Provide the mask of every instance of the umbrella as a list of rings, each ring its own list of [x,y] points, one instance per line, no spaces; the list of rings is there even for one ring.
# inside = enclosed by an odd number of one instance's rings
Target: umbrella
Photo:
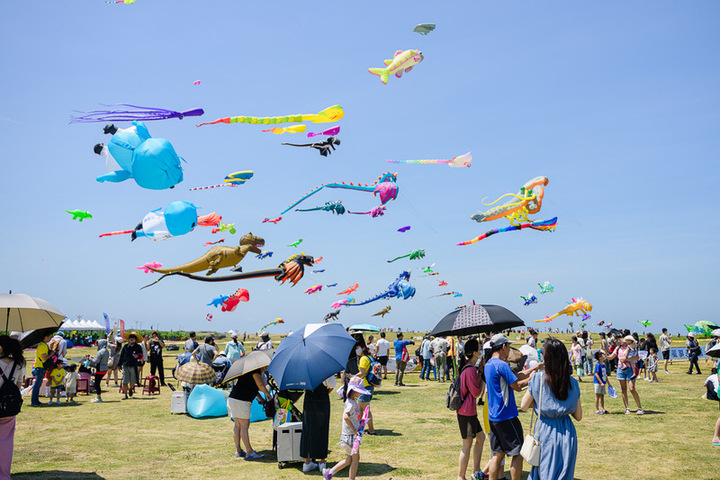
[[[215,380],[216,374],[211,366],[203,362],[199,362],[190,360],[191,361],[179,367],[175,375],[176,380],[187,382],[191,384],[204,384]]]
[[[378,332],[380,331],[379,327],[373,325],[367,324],[356,324],[348,328],[348,331],[369,331]]]
[[[720,358],[720,342],[713,347],[705,353],[708,356],[716,358]]]
[[[269,365],[268,371],[273,377],[281,390],[292,389],[314,390],[327,378],[345,369],[349,354],[356,341],[344,329],[339,323],[315,323],[307,325],[302,329],[283,339]]]
[[[24,294],[0,294],[0,330],[7,331],[16,331],[23,332],[52,326],[57,329],[62,323],[66,316],[62,313],[54,306],[44,300]]]
[[[234,362],[225,375],[221,383],[226,383],[250,372],[261,368],[266,367],[270,364],[270,360],[275,353],[275,349],[268,349],[264,350],[255,350],[242,357]]]
[[[622,331],[614,328],[612,328],[606,333],[610,336],[622,335],[623,333]]]
[[[21,344],[22,348],[30,348],[40,343],[47,335],[55,333],[59,328],[52,326],[33,330],[20,334],[18,338]]]
[[[515,327],[525,325],[522,320],[509,310],[503,307],[495,305],[481,305],[473,304],[461,309],[456,310],[448,314],[438,323],[430,334],[431,336],[452,335],[459,336],[487,332],[496,332]]]

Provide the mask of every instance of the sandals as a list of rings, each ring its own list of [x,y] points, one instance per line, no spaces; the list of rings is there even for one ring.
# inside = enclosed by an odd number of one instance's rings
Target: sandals
[[[637,411],[637,415],[644,415],[645,412],[644,411],[642,408],[638,408]]]
[[[599,410],[594,413],[598,415],[602,415],[606,412],[602,411],[599,411]]]
[[[240,453],[236,453],[235,456],[235,458],[242,458],[246,457],[246,453],[245,451],[241,449]]]
[[[630,415],[631,413],[630,409],[628,408],[626,408],[625,413],[625,415]]]
[[[248,460],[252,460],[259,459],[264,457],[264,455],[257,452],[254,452],[250,454],[246,454],[245,459]]]

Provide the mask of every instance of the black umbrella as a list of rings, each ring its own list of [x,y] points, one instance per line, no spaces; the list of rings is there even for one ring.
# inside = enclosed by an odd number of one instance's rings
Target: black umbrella
[[[622,331],[615,328],[612,328],[607,332],[608,336],[614,336],[618,335],[622,336],[623,332]]]
[[[524,322],[511,311],[503,307],[495,305],[480,305],[474,304],[454,311],[445,316],[434,328],[430,335],[435,336],[441,336],[448,335],[457,336],[482,333],[487,332],[498,332],[507,329],[524,325]]]
[[[18,339],[24,349],[33,347],[43,341],[46,335],[52,334],[58,331],[58,327],[53,326],[34,330],[21,334]]]

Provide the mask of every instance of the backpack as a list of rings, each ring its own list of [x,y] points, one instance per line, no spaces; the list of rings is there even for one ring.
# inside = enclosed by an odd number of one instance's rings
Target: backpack
[[[366,378],[370,385],[376,386],[380,386],[382,379],[382,365],[371,357],[368,357],[370,361],[370,366],[369,370],[366,374]]]
[[[461,374],[467,367],[472,365],[469,364],[462,368],[459,374],[458,374],[450,385],[448,391],[446,395],[446,407],[451,410],[455,411],[459,410],[464,402],[466,397],[461,395]]]
[[[1,375],[4,381],[0,389],[0,418],[11,417],[16,415],[20,412],[23,401],[20,390],[16,384],[11,381],[16,365],[14,362],[8,379],[3,372]]]

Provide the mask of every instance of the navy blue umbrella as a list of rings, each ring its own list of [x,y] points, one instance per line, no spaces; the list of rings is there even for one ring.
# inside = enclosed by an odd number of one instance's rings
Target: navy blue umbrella
[[[350,352],[356,342],[339,323],[322,323],[320,324],[309,324],[282,340],[267,370],[274,378],[280,390],[293,389],[313,390],[329,377],[345,369]]]

